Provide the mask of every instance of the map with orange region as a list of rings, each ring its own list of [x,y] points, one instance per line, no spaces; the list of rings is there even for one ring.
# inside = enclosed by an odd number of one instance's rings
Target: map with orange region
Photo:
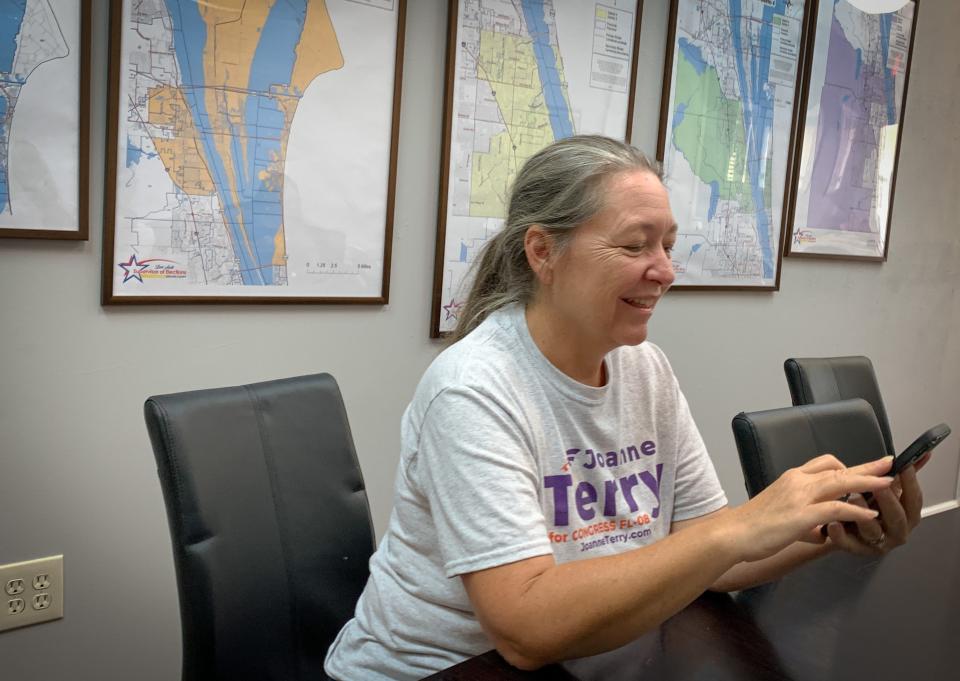
[[[351,79],[359,77],[344,54],[342,32],[355,45],[366,18],[388,40],[395,40],[396,12],[391,8],[344,0],[216,0],[162,0],[125,3],[124,56],[127,62],[122,107],[125,152],[118,160],[117,257],[126,260],[130,251],[140,262],[161,257],[175,262],[188,274],[180,281],[158,278],[155,293],[174,295],[187,287],[218,294],[258,295],[253,288],[323,286],[321,277],[292,279],[320,261],[348,265],[356,272],[381,266],[379,251],[358,256],[349,250],[350,237],[318,239],[311,233],[292,246],[289,229],[338,231],[348,226],[340,215],[335,226],[304,224],[299,219],[306,211],[290,210],[291,201],[300,209],[297,182],[303,178],[303,146],[297,171],[290,168],[292,135],[306,96],[334,74],[350,71]],[[348,113],[369,102],[348,95],[322,103],[339,112],[347,130],[352,118],[363,118],[364,112]],[[380,72],[371,72],[372,83],[381,82],[380,98],[392,98],[393,63],[385,61]],[[126,290],[143,291],[147,284],[116,271],[114,281]],[[313,143],[305,160],[314,160],[318,176],[323,168],[322,146]],[[357,140],[356,134],[326,130],[327,136]],[[382,119],[389,130],[391,107],[384,105]],[[319,177],[307,177],[313,187],[327,184]],[[330,217],[311,210],[313,220]],[[290,269],[294,253],[300,263]],[[313,142],[314,134],[300,136]]]

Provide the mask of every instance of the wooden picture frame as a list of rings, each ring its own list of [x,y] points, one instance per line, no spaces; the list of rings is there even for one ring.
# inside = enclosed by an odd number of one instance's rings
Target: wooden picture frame
[[[451,332],[469,273],[469,262],[489,236],[499,230],[505,211],[505,196],[511,179],[524,160],[551,141],[571,133],[599,133],[629,141],[631,134],[643,0],[547,0],[541,5],[547,13],[529,18],[518,15],[520,4],[502,0],[449,0],[441,177],[430,328],[430,337],[437,338]],[[471,183],[462,173],[481,155],[492,156],[501,154],[508,169],[497,179],[497,191],[479,198],[462,197],[463,185]],[[498,137],[526,126],[521,148],[479,152],[476,144],[461,143],[459,156],[451,151],[455,135],[471,129],[496,145]],[[488,42],[482,46],[478,21],[461,34],[461,16],[476,18],[480,7],[499,9],[502,20],[488,32]],[[460,83],[472,80],[481,91],[474,103],[485,107],[491,119],[477,119],[477,108],[469,109],[469,96],[457,101]],[[505,96],[498,100],[493,85],[499,81],[510,88],[510,105],[516,96],[526,98],[510,111],[528,116],[525,121],[504,118]],[[535,21],[542,51],[539,58],[527,24]],[[476,76],[485,60],[498,71],[483,79]],[[484,205],[476,212],[458,210],[466,202],[477,200]],[[552,90],[551,100],[564,106],[547,103],[544,90]],[[482,48],[491,52],[484,58]]]
[[[17,22],[11,44],[17,48],[0,58],[5,83],[0,120],[0,237],[87,241],[89,233],[88,174],[89,164],[91,0],[32,0],[3,20]],[[76,110],[68,105],[77,101]]]
[[[907,0],[901,9],[881,15],[864,12],[844,0],[837,5],[814,0],[812,16],[816,19],[809,36],[797,139],[797,150],[787,223],[789,236],[785,244],[786,257],[882,262],[887,259],[897,172],[919,4],[919,0]],[[855,29],[877,38],[885,57],[854,48],[846,33]],[[886,125],[876,126],[878,111],[885,107]],[[892,50],[891,40],[905,41]],[[821,127],[821,119],[829,120],[831,124]]]
[[[133,17],[131,0],[112,0],[101,304],[384,304],[388,302],[406,6],[405,0],[303,0],[263,6],[258,3],[226,7],[208,0],[167,0],[153,8],[140,6]],[[277,50],[256,50],[261,41],[269,41]],[[197,4],[208,5],[201,16]]]
[[[810,19],[809,0],[742,0],[741,14],[732,15],[725,9],[716,17],[708,16],[696,0],[672,0],[664,69],[657,157],[664,167],[665,181],[679,228],[673,259],[677,275],[673,290],[779,291],[786,210],[791,179],[803,59]],[[765,65],[766,71],[754,79],[753,64]],[[741,93],[747,82],[747,105]],[[700,43],[710,47],[706,58]],[[745,54],[756,60],[748,64]],[[682,90],[676,88],[680,75]]]

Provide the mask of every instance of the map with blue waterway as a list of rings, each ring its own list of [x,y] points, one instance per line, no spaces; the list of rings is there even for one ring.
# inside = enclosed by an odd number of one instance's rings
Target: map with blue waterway
[[[469,285],[469,267],[489,238],[503,226],[511,182],[525,161],[548,144],[575,134],[600,133],[624,139],[637,6],[636,0],[604,0],[598,3],[581,0],[465,0],[459,4],[451,145],[442,280],[440,295],[438,332],[452,330]]]
[[[125,23],[125,130],[119,168],[115,290],[130,295],[270,295],[271,289],[298,296],[351,295],[380,291],[386,217],[386,190],[397,13],[395,0],[285,0],[281,2],[230,0],[161,0],[131,4]],[[290,169],[294,121],[304,131],[295,150],[301,172]],[[305,125],[301,117],[305,101],[313,105]],[[352,174],[352,164],[366,162],[362,173]],[[322,196],[321,210],[308,210]]]
[[[28,87],[30,76],[46,63],[70,55],[70,50],[53,8],[48,0],[1,0],[0,5],[0,214],[10,214],[15,212],[15,199],[11,195],[11,171],[9,159],[10,137],[17,110],[17,104],[23,88]]]
[[[664,170],[680,232],[673,256],[678,285],[774,287],[777,277],[782,226],[781,219],[794,99],[796,91],[805,3],[801,0],[681,0],[678,7],[668,105],[668,129],[662,132]]]

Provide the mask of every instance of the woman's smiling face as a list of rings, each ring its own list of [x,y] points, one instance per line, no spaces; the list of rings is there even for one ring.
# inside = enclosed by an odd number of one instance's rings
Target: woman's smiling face
[[[577,227],[566,246],[549,265],[550,272],[538,293],[538,303],[547,305],[550,314],[571,342],[585,344],[585,348],[603,355],[618,346],[640,344],[647,338],[647,326],[655,305],[673,282],[675,277],[670,255],[676,236],[677,227],[670,208],[667,192],[659,179],[647,170],[621,172],[607,180],[604,207],[594,217]]]

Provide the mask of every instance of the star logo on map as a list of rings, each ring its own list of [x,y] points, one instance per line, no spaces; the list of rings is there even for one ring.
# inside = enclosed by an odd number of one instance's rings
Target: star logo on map
[[[448,304],[443,306],[446,315],[444,321],[448,321],[452,319],[457,319],[460,308],[463,306],[464,302],[458,302],[454,299]]]
[[[125,263],[119,263],[118,266],[125,271],[123,282],[124,283],[131,279],[135,279],[142,283],[143,283],[142,272],[151,266],[148,264],[143,264],[138,262],[135,255],[131,255],[129,260]]]

